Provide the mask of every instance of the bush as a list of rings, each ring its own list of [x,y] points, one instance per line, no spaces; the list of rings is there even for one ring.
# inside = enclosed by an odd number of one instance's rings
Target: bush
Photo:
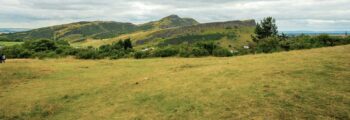
[[[134,53],[134,58],[137,59],[141,59],[146,58],[150,56],[150,53],[146,51],[138,51]]]
[[[40,58],[38,59],[51,58],[56,58],[60,55],[57,55],[55,52],[51,51],[47,51],[43,52],[37,52],[33,54],[33,57]]]
[[[107,53],[113,50],[112,46],[110,45],[103,45],[99,47],[99,51],[103,53]]]
[[[6,55],[7,58],[28,58],[32,57],[34,52],[23,48],[21,45],[14,45],[16,46],[4,47],[1,51],[1,53]]]
[[[180,57],[190,57],[191,55],[191,51],[184,49],[180,49],[179,54]]]
[[[73,48],[69,46],[61,46],[59,47],[55,50],[55,52],[56,54],[63,55],[63,56],[68,55],[75,55],[77,51]]]
[[[29,41],[25,41],[23,45],[24,47],[24,48],[35,51],[36,52],[49,51],[53,51],[57,49],[57,46],[55,42],[51,40],[43,39],[41,40],[35,40]]]
[[[128,54],[128,52],[120,51],[114,51],[113,53],[109,55],[110,59],[118,59],[123,58],[127,55],[125,54]],[[107,56],[106,55],[106,57],[107,57]]]
[[[28,50],[24,50],[20,52],[17,56],[17,58],[31,58],[33,56],[34,52]]]
[[[191,54],[196,57],[208,56],[211,54],[205,49],[203,49],[195,47],[195,49],[194,47],[191,51]]]
[[[309,36],[302,35],[302,36],[293,37],[289,39],[285,45],[286,46],[288,45],[289,46],[289,50],[303,49],[307,49],[311,48],[318,47],[322,46],[319,40],[314,39]]]
[[[205,50],[211,55],[213,54],[214,49],[218,48],[220,47],[213,42],[208,42],[206,43],[198,43],[197,42],[196,47],[198,47]]]
[[[101,57],[96,49],[81,49],[76,55],[77,58],[80,59],[100,59],[103,57]]]
[[[334,39],[329,36],[329,35],[326,34],[322,34],[320,35],[315,38],[322,42],[323,45],[326,46],[334,46],[335,43]]]
[[[167,57],[176,56],[179,52],[180,51],[174,48],[168,47],[170,48],[164,48],[158,49],[154,51],[154,56],[157,57]]]
[[[213,55],[217,57],[226,57],[233,56],[233,55],[229,50],[222,48],[217,48],[219,49],[215,49],[213,52]]]
[[[257,44],[256,48],[257,52],[271,53],[272,52],[281,51],[282,49],[280,45],[280,43],[282,40],[282,39],[276,36],[271,36],[273,37],[262,38],[264,39],[259,40],[259,42],[257,42]]]

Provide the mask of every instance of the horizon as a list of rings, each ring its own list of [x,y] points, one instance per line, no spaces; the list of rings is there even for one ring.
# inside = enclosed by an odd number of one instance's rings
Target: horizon
[[[54,0],[50,1],[38,0],[0,0],[2,11],[0,11],[0,28],[28,28],[32,29],[81,21],[105,21],[128,22],[136,24],[144,23],[157,20],[169,15],[175,14],[185,18],[192,18],[201,23],[236,20],[255,19],[258,23],[263,17],[271,16],[275,18],[280,31],[350,31],[350,12],[347,6],[350,2],[347,0],[335,0],[331,1],[321,0],[310,0],[306,1],[300,0],[269,0],[265,1],[251,0],[247,1],[239,0],[217,0],[213,1],[203,0],[188,1],[182,0],[172,0],[168,1],[154,0],[143,1],[139,0],[102,0],[98,1],[88,0]]]

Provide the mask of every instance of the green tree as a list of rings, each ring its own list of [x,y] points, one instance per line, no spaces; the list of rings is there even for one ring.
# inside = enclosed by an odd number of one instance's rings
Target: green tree
[[[124,49],[127,50],[128,49],[132,49],[133,48],[132,43],[129,37],[128,39],[127,39],[122,42],[124,42],[123,46],[124,44]]]
[[[260,23],[257,23],[255,30],[255,34],[257,35],[253,36],[254,43],[255,42],[257,42],[262,39],[272,36],[276,36],[278,33],[276,22],[276,20],[275,19],[271,17],[266,17],[268,18],[264,18]]]

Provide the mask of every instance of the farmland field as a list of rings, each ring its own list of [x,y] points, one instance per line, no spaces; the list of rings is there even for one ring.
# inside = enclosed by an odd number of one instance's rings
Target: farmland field
[[[11,59],[4,64],[0,64],[0,119],[61,119],[65,120],[86,119],[198,119],[325,119],[350,119],[350,45],[342,46],[266,54],[239,56],[240,57],[218,58],[211,57],[201,58],[157,58],[138,60],[132,59],[110,60],[79,60],[71,58],[38,60],[32,59]]]

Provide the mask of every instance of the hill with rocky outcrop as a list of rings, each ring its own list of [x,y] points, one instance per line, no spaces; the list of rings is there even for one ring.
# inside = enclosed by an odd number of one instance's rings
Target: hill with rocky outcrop
[[[234,47],[238,47],[245,45],[251,41],[250,37],[254,30],[255,24],[256,26],[255,20],[239,20],[222,22],[200,23],[191,18],[182,18],[176,15],[170,15],[159,20],[138,25],[131,23],[108,21],[91,21],[93,22],[86,21],[60,25],[53,26],[35,29],[23,32],[12,33],[0,35],[0,40],[15,40],[20,41],[41,39],[62,40],[69,41],[72,45],[84,47],[90,46],[99,47],[100,45],[109,44],[122,39],[130,38],[133,42],[135,46],[140,48],[149,47],[174,45],[185,44],[190,44],[200,42],[213,41],[222,46],[227,48]]]

